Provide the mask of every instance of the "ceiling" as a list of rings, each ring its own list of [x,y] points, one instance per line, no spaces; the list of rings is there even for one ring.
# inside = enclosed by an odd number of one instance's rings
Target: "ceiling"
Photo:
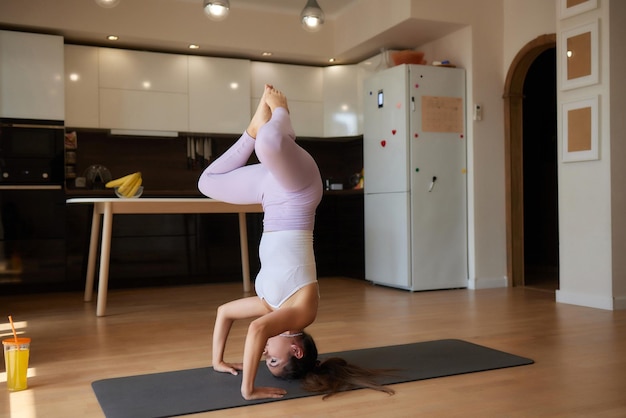
[[[306,0],[231,0],[231,8],[236,11],[239,8],[262,10],[268,10],[288,13],[296,15],[300,14],[306,4]],[[326,17],[332,19],[344,8],[357,0],[317,0]],[[190,1],[195,2],[195,0],[180,0],[183,1]]]
[[[251,59],[286,63],[327,66],[330,58],[335,58],[337,64],[354,64],[378,54],[381,49],[412,49],[459,29],[460,24],[429,21],[407,18],[379,33],[371,34],[361,41],[338,49],[337,45],[342,43],[336,37],[339,32],[335,26],[338,16],[343,23],[349,14],[360,13],[367,0],[317,0],[325,14],[327,22],[319,32],[311,33],[303,30],[299,22],[299,16],[307,0],[230,0],[231,10],[227,19],[220,22],[211,21],[202,12],[202,0],[121,0],[119,5],[110,9],[101,8],[92,0],[0,0],[0,29],[18,30],[63,35],[66,43],[166,52]],[[113,44],[105,39],[110,34],[118,35],[120,39]],[[188,44],[199,44],[201,49],[189,51]],[[272,52],[271,57],[263,56],[262,52]],[[355,26],[348,30],[359,31]],[[387,4],[388,0],[378,0]]]

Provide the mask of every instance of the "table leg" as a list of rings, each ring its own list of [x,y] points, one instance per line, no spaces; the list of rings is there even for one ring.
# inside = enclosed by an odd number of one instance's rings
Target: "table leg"
[[[91,230],[88,259],[86,283],[85,286],[84,301],[88,302],[92,300],[94,279],[97,256],[98,243],[100,231],[100,227],[101,215],[94,204],[92,219]]]
[[[102,235],[101,246],[100,265],[97,300],[97,316],[104,316],[106,309],[108,285],[109,266],[110,258],[110,251],[112,228],[112,208],[110,202],[104,202]]]
[[[249,262],[248,251],[247,227],[246,220],[246,213],[239,213],[239,228],[240,236],[241,258],[242,264],[243,284],[243,288],[244,292],[250,292],[251,287]]]

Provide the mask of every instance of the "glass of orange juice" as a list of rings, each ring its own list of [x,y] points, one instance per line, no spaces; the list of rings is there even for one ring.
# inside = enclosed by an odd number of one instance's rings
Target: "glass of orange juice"
[[[15,339],[7,339],[2,341],[4,349],[5,364],[7,377],[7,388],[11,391],[17,391],[27,389],[27,373],[29,360],[30,344],[31,338],[17,338],[17,342]]]

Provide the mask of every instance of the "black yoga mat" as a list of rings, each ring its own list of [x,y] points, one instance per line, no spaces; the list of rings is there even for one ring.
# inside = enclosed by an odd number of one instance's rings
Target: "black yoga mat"
[[[272,377],[262,361],[255,381],[257,386],[269,386],[286,388],[287,393],[282,399],[247,401],[240,396],[241,373],[237,376],[216,372],[210,367],[100,380],[92,383],[93,390],[107,418],[151,418],[176,416],[296,398],[315,395],[301,389],[297,381],[290,382]],[[323,354],[319,358],[340,357],[351,363],[368,368],[389,368],[399,370],[392,376],[384,376],[379,380],[383,384],[392,384],[495,369],[532,364],[533,360],[459,340],[450,339]]]

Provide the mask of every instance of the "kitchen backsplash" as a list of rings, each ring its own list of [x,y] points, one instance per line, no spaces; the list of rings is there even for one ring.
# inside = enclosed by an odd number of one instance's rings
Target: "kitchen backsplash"
[[[76,130],[77,146],[75,153],[75,170],[77,177],[82,177],[87,169],[94,164],[107,167],[113,179],[136,171],[142,171],[144,195],[172,195],[191,196],[200,195],[197,189],[197,179],[208,162],[218,157],[239,138],[235,135],[213,135],[200,137],[183,135],[177,138],[124,136],[112,135],[103,130]],[[363,164],[362,136],[334,139],[303,138],[298,140],[299,144],[313,155],[318,164],[323,178],[344,184],[344,188],[350,188],[350,176],[361,171]],[[84,188],[75,186],[75,179],[67,179],[67,188],[74,193],[89,195],[94,193],[92,184]],[[197,147],[201,145],[202,153],[189,154],[189,144]],[[249,163],[257,162],[253,155]],[[94,188],[101,188],[103,184],[96,184]]]

